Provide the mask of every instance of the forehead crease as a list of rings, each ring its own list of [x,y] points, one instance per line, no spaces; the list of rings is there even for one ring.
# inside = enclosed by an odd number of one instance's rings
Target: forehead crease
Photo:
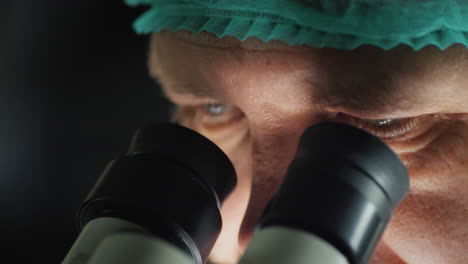
[[[315,105],[325,108],[340,108],[353,110],[357,112],[370,111],[388,111],[397,106],[401,107],[403,99],[402,87],[398,83],[397,79],[388,72],[375,67],[350,64],[343,63],[340,67],[339,61],[335,60],[327,63],[328,60],[321,60],[319,70],[314,63],[312,71],[320,71],[310,76],[308,87],[311,87],[313,101]],[[194,83],[194,78],[189,78],[190,73],[178,75],[174,73],[163,71],[167,70],[156,57],[152,57],[152,72],[154,77],[159,79],[164,89],[181,94],[187,94],[199,96],[214,96],[213,87],[199,77],[199,82]],[[171,69],[177,69],[177,65],[172,65]],[[318,74],[321,78],[316,78]],[[157,53],[163,53],[162,50]],[[308,67],[305,72],[309,71]]]

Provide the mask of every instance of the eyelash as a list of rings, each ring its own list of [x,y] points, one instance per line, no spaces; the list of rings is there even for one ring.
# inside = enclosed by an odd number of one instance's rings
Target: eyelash
[[[340,120],[344,120],[345,122],[357,127],[365,130],[378,137],[383,138],[395,138],[399,136],[403,135],[416,128],[417,124],[416,119],[412,118],[394,119],[363,119],[347,115],[342,113],[338,113],[337,117],[339,121]],[[389,121],[389,124],[382,125],[374,124],[380,121]]]

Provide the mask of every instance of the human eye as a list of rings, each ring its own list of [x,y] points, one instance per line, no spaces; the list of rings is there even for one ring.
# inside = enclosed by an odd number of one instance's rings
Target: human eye
[[[208,124],[212,125],[229,123],[235,119],[239,115],[240,111],[230,104],[218,103],[214,102],[210,102],[210,103],[202,105],[198,107],[198,121],[204,124]]]
[[[234,105],[220,102],[213,101],[211,102],[195,105],[185,106],[181,105],[176,107],[175,113],[173,117],[173,120],[180,123],[194,127],[211,128],[217,128],[226,127],[240,121],[244,118],[244,114],[239,108]]]
[[[357,127],[367,131],[372,134],[383,139],[393,139],[403,137],[408,134],[414,131],[419,129],[422,125],[424,119],[426,119],[430,116],[418,117],[414,117],[393,119],[389,118],[383,119],[365,119],[352,116],[342,113],[338,113],[336,117],[338,121],[342,121],[349,124]]]

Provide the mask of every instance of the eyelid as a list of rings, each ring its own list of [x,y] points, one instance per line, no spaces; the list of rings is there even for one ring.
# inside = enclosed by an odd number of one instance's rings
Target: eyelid
[[[224,113],[217,115],[212,114],[206,109],[207,105],[213,104],[213,101],[209,101],[209,104],[199,104],[191,106],[189,105],[174,105],[175,109],[171,117],[172,122],[186,125],[191,124],[191,126],[198,126],[206,128],[227,127],[244,119],[245,115],[239,108],[234,105],[229,104],[229,109]],[[215,104],[221,104],[220,102]]]
[[[190,93],[182,93],[174,91],[170,89],[164,89],[164,93],[168,100],[177,105],[190,106],[194,106],[212,103],[214,102],[217,103],[221,103],[220,100],[213,98],[215,97],[207,96],[203,96]]]
[[[432,115],[428,115],[412,117],[400,118],[393,118],[397,121],[395,123],[387,126],[379,126],[371,123],[372,121],[383,120],[381,119],[366,119],[353,116],[342,113],[338,113],[336,116],[337,120],[342,122],[347,123],[367,131],[372,134],[383,139],[393,139],[405,137],[405,138],[414,132],[421,129],[424,123],[428,123],[428,119],[430,119]]]

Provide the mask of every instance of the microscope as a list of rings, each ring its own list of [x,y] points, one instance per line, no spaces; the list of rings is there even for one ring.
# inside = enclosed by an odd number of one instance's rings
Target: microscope
[[[236,175],[233,166],[226,155],[213,143],[193,130],[174,124],[163,123],[146,125],[135,133],[127,154],[110,162],[81,206],[77,216],[77,223],[80,234],[61,264],[204,264],[221,230],[222,224],[220,207],[236,185]],[[406,168],[396,154],[381,140],[365,131],[349,125],[327,122],[310,127],[302,134],[294,160],[290,164],[283,183],[263,213],[252,239],[240,261],[241,264],[367,264],[395,209],[409,192],[409,181]]]

